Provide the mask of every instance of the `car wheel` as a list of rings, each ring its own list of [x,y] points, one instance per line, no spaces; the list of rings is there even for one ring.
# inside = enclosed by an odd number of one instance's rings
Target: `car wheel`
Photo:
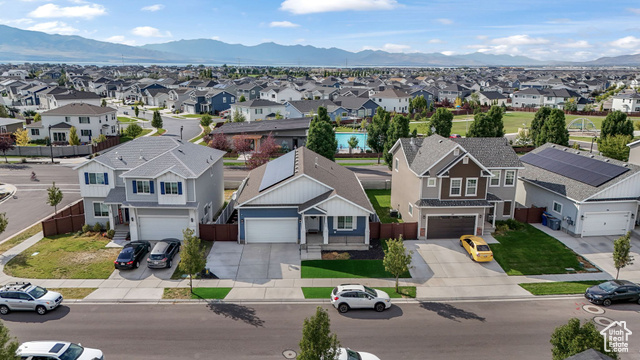
[[[385,306],[384,303],[376,303],[374,307],[375,311],[380,312],[384,311],[385,310]]]
[[[136,261],[135,266],[135,268],[138,268],[140,264],[139,261]]]
[[[611,305],[611,303],[612,303],[610,299],[605,299],[603,302],[603,306],[607,307]]]
[[[637,302],[640,306],[640,296],[637,301]],[[2,313],[2,311],[0,308],[0,313]]]
[[[347,304],[343,303],[338,306],[338,311],[341,313],[345,313],[349,311],[349,306]]]
[[[472,254],[470,253],[469,252],[469,256],[472,261],[475,261],[475,259],[474,259]]]
[[[0,307],[0,314],[4,315],[8,314],[10,310],[7,306],[3,305],[1,306]]]
[[[167,266],[167,268],[171,268],[172,266],[172,260],[169,260]]]
[[[37,306],[35,310],[36,310],[36,312],[40,315],[44,315],[46,312],[46,308],[44,306],[40,305],[38,306]]]

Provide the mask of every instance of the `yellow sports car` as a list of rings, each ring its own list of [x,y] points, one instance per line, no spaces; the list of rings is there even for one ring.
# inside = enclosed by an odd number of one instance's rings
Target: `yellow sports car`
[[[472,235],[464,235],[460,237],[460,246],[464,248],[468,252],[470,256],[474,261],[481,262],[487,262],[493,260],[493,254],[490,248],[484,240],[480,237]]]

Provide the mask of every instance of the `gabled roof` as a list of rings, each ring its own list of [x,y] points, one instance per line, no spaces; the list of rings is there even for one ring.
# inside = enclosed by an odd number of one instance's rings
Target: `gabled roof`
[[[506,138],[501,137],[499,138],[456,138],[450,139],[460,145],[483,165],[488,168],[523,168],[524,166]]]
[[[384,98],[404,98],[411,97],[405,91],[394,88],[388,88],[383,91],[375,94],[373,97]]]
[[[42,116],[49,116],[82,115],[87,115],[91,116],[100,115],[117,112],[115,111],[117,110],[110,107],[105,107],[97,106],[85,103],[72,103],[50,110],[41,113]]]
[[[411,170],[420,175],[424,173],[439,162],[442,158],[452,151],[458,144],[437,134],[424,138],[402,138],[398,140],[404,151],[406,159]]]
[[[330,113],[339,107],[339,106],[334,103],[330,100],[299,100],[297,101],[288,101],[287,103],[302,113],[307,113],[311,111],[317,112],[319,106],[325,107]]]
[[[507,99],[507,96],[504,95],[496,91],[483,91],[479,93],[490,100],[494,100]]]
[[[75,91],[71,91],[73,92],[58,94],[53,94],[52,96],[57,100],[81,100],[96,99],[100,99],[100,96],[92,92]]]
[[[284,106],[284,105],[280,103],[274,102],[264,99],[254,99],[252,100],[248,100],[244,102],[236,102],[234,105],[237,107],[246,107],[250,108],[259,107],[282,106]]]
[[[222,133],[229,135],[234,134],[239,134],[264,133],[274,131],[284,131],[302,129],[308,129],[312,118],[308,117],[306,118],[296,118],[273,120],[269,120],[249,122],[232,122],[226,123],[220,127],[216,128],[212,131],[213,134]]]
[[[341,96],[334,99],[334,103],[346,109],[355,110],[362,108],[368,101],[372,102],[374,106],[378,106],[372,100],[367,97],[357,97],[345,96]]]

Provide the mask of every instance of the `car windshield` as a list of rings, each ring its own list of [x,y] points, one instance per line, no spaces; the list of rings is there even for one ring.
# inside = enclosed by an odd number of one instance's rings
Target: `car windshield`
[[[618,288],[619,287],[611,282],[606,282],[599,285],[597,286],[601,289],[607,292],[611,292]]]
[[[376,295],[377,297],[377,292],[373,289],[366,286],[364,286],[365,292],[366,292],[371,295],[375,297]]]
[[[362,359],[359,353],[351,350],[350,349],[346,349],[347,356],[347,360],[360,360]]]
[[[59,356],[60,360],[75,360],[79,358],[83,352],[84,348],[76,344],[71,344],[67,350],[64,353]]]
[[[151,254],[150,257],[151,260],[160,260],[164,259],[164,254]]]
[[[37,286],[36,286],[31,290],[27,292],[33,297],[37,299],[38,299],[45,295],[45,294],[49,291],[44,288]]]
[[[477,245],[477,251],[490,251],[490,247],[487,245]]]

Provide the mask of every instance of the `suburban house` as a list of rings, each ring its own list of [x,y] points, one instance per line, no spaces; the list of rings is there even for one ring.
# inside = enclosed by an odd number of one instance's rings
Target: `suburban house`
[[[454,102],[458,98],[463,99],[471,94],[472,90],[461,85],[457,84],[452,84],[438,91],[438,97],[439,101],[443,101],[446,99],[451,102]]]
[[[305,247],[309,245],[320,246],[324,249],[348,248],[355,249],[367,249],[369,242],[369,220],[374,211],[365,192],[355,174],[350,170],[303,147],[300,147],[251,171],[240,187],[237,193],[237,204],[234,208],[238,211],[239,243],[298,243]]]
[[[236,94],[239,99],[243,95],[247,101],[261,98],[260,97],[260,92],[262,89],[262,87],[251,83],[246,84],[238,85],[235,90],[236,90]],[[229,91],[231,90],[226,90]]]
[[[613,96],[612,110],[616,111],[617,110],[627,113],[632,112],[640,112],[640,94],[636,93],[631,93],[629,94],[620,94]]]
[[[250,139],[253,143],[253,149],[257,151],[260,149],[260,140],[267,137],[270,133],[274,139],[276,144],[280,146],[284,149],[293,149],[305,145],[310,124],[312,118],[308,118],[285,119],[265,121],[249,122],[228,122],[221,126],[214,129],[210,134],[214,135],[222,132],[227,138],[229,144],[232,145],[235,137],[242,136],[246,139]]]
[[[177,88],[169,90],[169,97],[166,101],[167,107],[173,111],[174,110],[182,111],[183,107],[183,102],[189,99],[191,95],[191,93],[196,91],[194,89],[184,88]]]
[[[626,145],[630,148],[629,157],[629,162],[633,164],[638,165],[640,166],[640,140],[637,140]]]
[[[23,120],[19,119],[9,118],[0,118],[0,134],[13,134],[16,130],[24,128],[23,127]]]
[[[95,94],[91,92],[73,91],[69,91],[64,93],[53,93],[48,96],[48,109],[52,109],[64,106],[69,104],[76,103],[81,103],[99,106],[101,105],[101,100],[100,96]]]
[[[374,115],[377,109],[378,105],[372,100],[367,97],[367,98],[351,96],[341,96],[334,99],[334,103],[347,111],[347,116],[352,117],[364,118],[365,117],[370,117]],[[344,114],[340,116],[344,116]]]
[[[327,109],[328,116],[329,116],[333,122],[339,116],[343,118],[343,119],[348,116],[348,111],[342,107],[335,104],[329,100],[301,100],[297,101],[289,101],[285,103],[285,109],[284,118],[293,118],[310,117],[317,113],[319,107],[323,107]]]
[[[586,99],[582,98],[581,95],[572,90],[564,89],[545,89],[527,88],[527,89],[515,92],[512,101],[513,107],[531,107],[535,108],[545,106],[553,108],[563,109],[566,102],[573,98],[577,104],[578,110],[582,110],[587,103]]]
[[[495,105],[502,106],[502,105],[506,106],[507,104],[508,96],[502,94],[502,93],[495,91],[483,91],[478,93],[478,97],[480,105],[488,106]]]
[[[425,138],[399,139],[389,152],[393,155],[391,191],[391,208],[398,210],[405,222],[418,222],[419,239],[457,238],[463,235],[481,235],[495,229],[495,221],[513,217],[517,174],[523,167],[515,152],[505,138],[467,138],[447,139],[435,134]]]
[[[521,157],[525,168],[519,173],[516,201],[526,207],[546,207],[548,213],[561,220],[562,229],[572,235],[582,237],[586,236],[621,235],[634,228],[638,213],[638,199],[640,195],[640,166],[592,154],[588,152],[548,143]]]
[[[71,127],[75,127],[80,141],[84,143],[89,143],[92,139],[97,138],[101,135],[110,136],[114,136],[118,134],[117,110],[110,107],[104,107],[83,103],[73,103],[49,110],[41,113],[41,122],[34,122],[24,127],[29,131],[29,135],[32,140],[40,140],[50,136],[53,143],[67,143],[69,140],[69,135]],[[49,134],[49,126],[51,129],[51,134]]]
[[[117,233],[129,232],[131,240],[158,240],[168,238],[183,239],[182,230],[187,228],[194,229],[196,237],[199,233],[198,223],[209,223],[224,204],[223,151],[163,136],[164,137],[141,137],[113,149],[75,168],[78,172],[81,193],[84,203],[86,224],[100,223],[104,225],[108,222],[111,229],[115,229]]]
[[[223,111],[228,110],[232,104],[236,102],[236,96],[224,90],[216,89],[210,89],[205,96],[205,101],[202,105],[202,112],[209,113],[216,115]]]
[[[393,88],[388,88],[385,90],[374,94],[371,98],[378,106],[383,108],[385,111],[390,112],[407,113],[411,96],[405,92],[401,90]]]
[[[253,121],[274,118],[279,114],[284,117],[285,109],[285,105],[267,100],[261,99],[255,99],[242,102],[238,102],[231,104],[230,109],[232,115],[237,111],[244,116],[246,121]]]
[[[274,86],[270,87],[267,87],[261,90],[260,91],[260,99],[264,99],[280,103],[284,103],[287,101],[294,101],[302,99],[302,94],[297,90],[293,88],[287,87],[279,87]]]
[[[189,98],[183,101],[182,105],[184,113],[194,114],[198,114],[203,112],[203,106],[205,103],[205,99],[207,92],[199,90],[196,90],[189,92]]]
[[[146,105],[154,107],[166,107],[166,104],[169,98],[169,93],[170,89],[162,87],[155,87],[151,88],[147,88],[142,91],[144,101]]]

